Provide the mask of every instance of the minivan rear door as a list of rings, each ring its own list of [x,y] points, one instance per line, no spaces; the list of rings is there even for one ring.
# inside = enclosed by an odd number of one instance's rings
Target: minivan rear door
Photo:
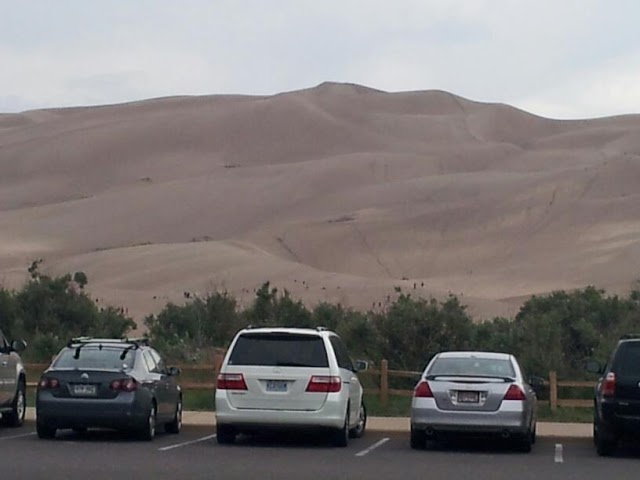
[[[327,355],[323,339],[319,335],[282,332],[248,332],[239,336],[233,347],[226,365],[221,373],[226,374],[242,374],[246,385],[246,390],[226,390],[229,402],[234,408],[243,409],[315,411],[321,409],[327,399],[327,392],[307,392],[307,387],[312,376],[328,376],[330,372]]]

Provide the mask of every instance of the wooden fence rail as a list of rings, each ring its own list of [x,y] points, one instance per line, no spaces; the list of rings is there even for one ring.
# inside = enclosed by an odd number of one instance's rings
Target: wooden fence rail
[[[373,377],[371,382],[376,383],[379,387],[364,387],[367,393],[379,395],[381,405],[386,408],[390,396],[412,397],[414,390],[389,388],[389,378],[412,378],[417,382],[423,372],[413,371],[389,370],[387,360],[382,360],[379,368],[370,368],[358,374],[364,377]],[[596,381],[586,381],[558,380],[556,371],[550,371],[548,378],[544,383],[549,392],[548,399],[540,402],[548,403],[553,412],[559,407],[589,407],[593,406],[593,400],[581,398],[559,398],[559,388],[571,388],[586,389],[594,387]],[[182,378],[180,383],[184,390],[214,390],[217,376],[222,360],[222,356],[216,356],[212,365],[178,365],[182,371]],[[37,378],[49,366],[45,364],[27,364],[25,367],[29,381],[26,386],[33,388],[37,387],[37,382],[29,379]]]

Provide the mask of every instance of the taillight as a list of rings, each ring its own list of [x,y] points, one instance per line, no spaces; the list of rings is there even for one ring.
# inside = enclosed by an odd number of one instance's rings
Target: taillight
[[[121,379],[114,380],[110,383],[109,387],[111,390],[118,391],[131,392],[137,390],[138,384],[136,380],[132,378],[125,378]]]
[[[341,383],[342,385],[341,377],[337,376],[311,376],[305,392],[315,392],[326,393],[339,392],[341,389]]]
[[[615,373],[611,372],[607,374],[601,385],[600,389],[603,396],[615,396],[615,386],[616,382]]]
[[[38,385],[39,388],[43,390],[50,389],[55,389],[59,387],[59,383],[58,379],[54,378],[42,377]]]
[[[432,398],[433,394],[427,381],[422,381],[415,387],[414,392],[414,397],[419,398]]]
[[[220,373],[217,378],[217,389],[236,390],[248,390],[244,379],[243,374],[230,374]]]
[[[514,384],[511,384],[508,389],[505,395],[503,400],[510,400],[523,401],[527,399],[522,389],[518,386]]]

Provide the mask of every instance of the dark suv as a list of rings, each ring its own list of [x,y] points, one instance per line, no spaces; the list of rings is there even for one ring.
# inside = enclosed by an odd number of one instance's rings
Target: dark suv
[[[598,362],[592,361],[587,365],[587,370],[601,375],[595,387],[594,402],[594,420],[593,429],[594,441],[598,455],[605,456],[613,454],[620,439],[626,437],[640,439],[640,335],[625,335],[618,342],[605,366],[601,366]]]
[[[18,353],[26,348],[26,342],[19,340],[9,342],[0,329],[0,413],[2,416],[2,423],[8,426],[17,427],[23,424],[26,408],[26,384],[25,369]]]

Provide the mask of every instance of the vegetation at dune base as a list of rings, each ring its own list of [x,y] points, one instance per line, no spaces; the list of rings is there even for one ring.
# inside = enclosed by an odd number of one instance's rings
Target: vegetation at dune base
[[[188,299],[181,305],[169,303],[156,315],[149,315],[143,320],[151,341],[171,362],[190,363],[210,362],[214,348],[225,348],[239,329],[247,325],[315,327],[321,325],[338,332],[344,339],[354,357],[368,360],[377,365],[381,359],[388,359],[390,369],[420,371],[434,354],[444,350],[487,350],[513,353],[519,358],[528,374],[544,376],[551,370],[558,371],[558,379],[594,379],[584,369],[586,360],[592,358],[604,361],[619,337],[625,333],[640,332],[640,290],[634,289],[626,296],[609,295],[604,291],[590,286],[570,292],[559,291],[543,296],[533,296],[524,303],[515,318],[497,318],[475,323],[458,297],[452,295],[445,299],[417,298],[396,288],[395,295],[377,310],[358,311],[339,304],[321,303],[309,308],[286,291],[281,291],[266,282],[257,290],[251,305],[241,308],[235,298],[224,290]],[[119,337],[134,334],[135,323],[122,308],[100,306],[84,291],[89,279],[82,271],[54,278],[40,273],[40,260],[29,266],[30,280],[19,290],[0,289],[0,327],[10,338],[24,338],[30,345],[23,356],[27,362],[46,362],[73,336]],[[412,388],[414,379],[395,379],[392,388]]]

